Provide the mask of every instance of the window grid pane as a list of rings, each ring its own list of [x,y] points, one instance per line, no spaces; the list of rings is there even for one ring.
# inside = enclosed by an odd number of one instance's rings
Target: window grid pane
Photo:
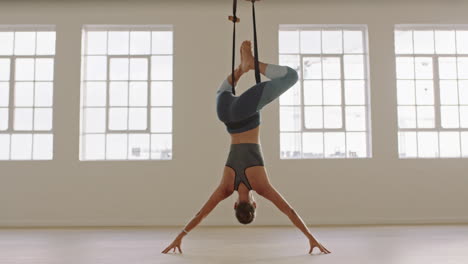
[[[312,25],[296,26],[282,25],[279,32],[279,63],[291,67],[297,71],[300,79],[297,84],[280,97],[280,158],[285,159],[336,158],[367,158],[371,156],[370,149],[367,75],[367,30],[365,26],[330,26]]]
[[[84,42],[82,67],[83,75],[82,86],[81,113],[80,160],[172,160],[172,61],[173,53],[172,26],[106,26],[84,26],[83,33]]]
[[[458,158],[463,157],[463,133],[468,130],[468,125],[465,121],[467,117],[464,98],[468,95],[465,91],[465,80],[468,76],[468,55],[465,48],[459,46],[464,45],[468,35],[468,31],[456,27],[452,28],[432,26],[405,26],[395,27],[395,50],[396,56],[398,121],[399,127],[399,158]]]
[[[0,156],[0,160],[53,160],[53,92],[55,47],[56,35],[54,26],[13,26],[0,30]]]

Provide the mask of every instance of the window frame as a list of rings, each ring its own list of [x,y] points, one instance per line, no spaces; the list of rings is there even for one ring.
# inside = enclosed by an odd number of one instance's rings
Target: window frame
[[[468,128],[461,127],[461,119],[460,106],[466,106],[460,103],[460,98],[459,82],[464,80],[468,81],[468,79],[463,79],[459,78],[458,63],[458,58],[468,58],[468,54],[460,53],[457,52],[457,31],[468,31],[468,25],[428,24],[396,24],[393,29],[393,39],[395,62],[395,70],[397,71],[398,64],[396,63],[398,58],[413,58],[413,64],[414,78],[410,79],[401,79],[395,74],[396,85],[400,80],[407,81],[412,81],[415,83],[414,88],[415,100],[414,105],[403,104],[401,105],[396,100],[397,111],[400,106],[413,106],[415,110],[415,121],[416,123],[414,128],[404,128],[400,127],[399,116],[397,112],[398,118],[397,130],[398,138],[398,155],[399,159],[459,159],[468,158],[468,156],[463,156],[463,146],[462,133],[468,133]],[[457,82],[457,99],[458,103],[455,105],[448,105],[458,107],[458,128],[444,128],[442,125],[442,117],[441,110],[443,105],[441,102],[441,93],[440,84],[441,80],[449,80]],[[419,149],[419,132],[432,132],[437,134],[437,156],[431,157],[420,156]],[[441,155],[441,143],[440,134],[444,132],[458,132],[459,149],[460,155],[452,157]],[[415,45],[414,31],[426,31],[433,32],[433,39],[434,51],[431,53],[416,53],[414,49]],[[436,46],[436,41],[435,31],[454,31],[455,51],[452,53],[437,53]],[[417,103],[417,94],[416,81],[421,80],[431,81],[433,85],[433,105],[421,105]],[[416,151],[416,156],[402,156],[400,148],[400,133],[407,132],[415,133]],[[430,128],[422,127],[418,127],[418,106],[429,106],[434,108],[434,127]],[[397,31],[411,31],[412,53],[397,53],[396,35]],[[416,58],[431,58],[432,62],[432,79],[420,79],[416,77]],[[440,79],[440,58],[455,58],[456,79]],[[398,97],[398,84],[395,88]]]
[[[146,25],[83,25],[82,30],[82,52],[81,56],[82,60],[81,76],[80,129],[80,151],[79,160],[85,162],[100,161],[104,162],[121,161],[133,162],[132,161],[144,162],[161,161],[173,160],[173,89],[174,79],[173,75],[174,71],[174,26],[168,24]],[[151,50],[153,45],[152,32],[172,32],[172,40],[171,53],[155,53],[151,52],[147,54],[131,54],[131,50],[126,54],[109,54],[109,32],[117,32],[115,31],[136,32],[150,32],[149,45]],[[130,93],[127,94],[127,106],[110,106],[110,82],[126,82],[128,86],[126,91],[130,91],[130,83],[134,82],[147,83],[146,94],[146,106],[131,106],[129,102],[130,100]],[[147,59],[147,79],[143,80],[131,80],[130,77],[126,80],[111,80],[110,75],[111,59],[138,59],[141,58]],[[92,56],[106,56],[106,79],[102,80],[87,80],[85,76],[86,74],[87,62],[86,58]],[[172,76],[170,80],[153,80],[151,76],[152,72],[152,56],[163,57],[170,57],[172,60]],[[87,106],[85,102],[88,82],[94,82],[105,83],[106,104],[103,106]],[[86,109],[104,109],[105,114],[104,132],[85,132],[84,127],[84,122],[86,119]],[[171,132],[151,131],[151,117],[153,109],[171,109]],[[171,154],[170,158],[163,159],[159,158],[153,158],[151,149],[152,145],[152,137],[155,135],[170,135],[171,139]],[[152,105],[152,82],[171,82],[171,105]],[[126,158],[116,159],[108,157],[107,148],[108,135],[126,135],[126,145],[127,153]],[[104,157],[99,159],[89,159],[85,157],[86,153],[85,135],[104,135]],[[131,153],[129,149],[130,139],[130,135],[148,135],[148,158],[140,159],[130,158]],[[87,33],[90,32],[107,32],[106,41],[106,52],[102,54],[88,54],[86,48]],[[110,129],[110,110],[113,108],[123,108],[127,109],[127,129]],[[131,108],[146,109],[146,129],[129,129],[130,111]],[[131,37],[129,36],[129,44],[128,48],[130,48]],[[130,74],[130,66],[128,70]]]
[[[9,135],[8,159],[0,159],[0,162],[17,161],[50,161],[54,160],[54,102],[55,80],[56,70],[55,72],[56,59],[55,61],[57,42],[56,35],[57,37],[56,25],[51,24],[29,25],[20,25],[0,25],[0,32],[9,32],[13,33],[12,55],[0,55],[0,59],[9,59],[9,81],[0,81],[2,83],[8,83],[8,105],[0,108],[8,110],[8,118],[7,129],[0,131],[0,135]],[[34,55],[19,55],[15,54],[15,48],[16,32],[35,32]],[[12,141],[13,135],[20,135],[31,135],[31,152],[28,158],[17,159],[12,157]],[[35,135],[52,135],[50,158],[34,158],[34,143]],[[16,92],[16,83],[33,83],[32,99],[33,101],[31,106],[15,106]],[[38,32],[53,32],[55,37],[54,40],[54,50],[53,54],[37,54],[37,48]],[[29,59],[34,60],[34,68],[33,73],[34,78],[31,80],[16,80],[16,65],[18,59]],[[51,106],[36,106],[36,83],[51,83]],[[51,80],[36,80],[36,63],[37,59],[51,59],[53,63],[53,71]],[[38,130],[35,129],[35,109],[50,109],[51,113],[51,127],[48,131],[44,129]],[[15,129],[16,109],[32,109],[31,129]]]
[[[300,83],[300,105],[288,104],[280,104],[280,107],[299,107],[301,116],[301,131],[295,131],[280,131],[280,134],[293,134],[300,133],[302,138],[302,133],[322,133],[322,139],[323,155],[320,157],[304,157],[303,152],[303,139],[300,145],[301,156],[297,158],[282,158],[280,150],[280,159],[284,160],[289,159],[297,160],[308,159],[368,159],[372,158],[371,110],[370,95],[370,72],[369,59],[368,28],[366,24],[309,24],[305,25],[288,24],[284,25],[280,25],[278,32],[291,31],[299,31],[298,44],[298,53],[282,53],[278,50],[279,57],[287,55],[292,56],[298,56],[301,69],[299,81]],[[344,133],[344,141],[345,155],[341,157],[326,157],[325,134],[329,132],[335,132]],[[360,106],[365,108],[365,130],[361,131],[351,131],[346,129],[346,107]],[[366,133],[366,157],[350,157],[347,152],[347,133]],[[364,81],[364,105],[347,104],[345,97],[345,82],[352,81]],[[322,82],[322,105],[311,105],[305,104],[304,91],[304,81],[316,80]],[[348,55],[354,55],[363,56],[363,79],[351,79],[345,77],[345,71],[344,58]],[[301,31],[309,31],[320,31],[320,53],[302,53],[301,40]],[[333,80],[340,81],[341,103],[338,105],[327,105],[324,103],[323,82]],[[342,53],[324,53],[323,44],[323,31],[341,31],[342,36],[341,43]],[[362,36],[361,43],[363,49],[361,53],[345,53],[345,45],[344,32],[348,30],[351,31],[362,31]],[[321,64],[321,79],[304,79],[304,58],[320,58]],[[340,64],[340,79],[327,79],[323,78],[323,58],[339,58]],[[310,106],[322,107],[322,128],[307,128],[305,116],[305,108]],[[341,108],[341,128],[325,128],[325,113],[324,108],[327,106],[335,106]],[[277,39],[281,41],[279,34]]]

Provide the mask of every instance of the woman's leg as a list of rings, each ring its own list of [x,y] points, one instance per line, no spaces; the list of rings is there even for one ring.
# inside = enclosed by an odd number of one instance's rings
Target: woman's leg
[[[290,88],[297,82],[298,78],[297,72],[290,67],[261,63],[263,71],[262,73],[266,76],[271,79],[271,80],[257,84],[250,88],[238,97],[237,101],[233,105],[233,112],[236,113],[236,119],[241,120],[255,114],[268,104],[273,101]]]
[[[223,82],[217,91],[217,94],[219,94],[225,91],[232,92],[232,89],[233,77],[231,73]],[[238,81],[245,72],[239,67],[235,70],[234,74],[234,78],[236,84]]]
[[[231,74],[224,80],[217,92],[218,94],[222,92],[227,91],[231,92],[232,90],[233,81],[234,79],[234,83],[239,83],[238,82],[242,75],[252,69],[253,65],[253,58],[251,54],[251,46],[250,42],[246,41],[244,41],[241,46],[240,50],[241,56],[241,61],[240,65],[236,68],[234,72],[234,76]]]
[[[232,105],[232,120],[242,120],[250,117],[257,113],[265,106],[277,98],[289,89],[298,81],[298,73],[290,67],[264,63],[260,62],[259,67],[260,72],[271,80],[259,83],[250,88],[238,97]],[[254,69],[254,59],[251,50],[251,45],[249,41],[244,41],[241,48],[241,64],[236,71],[235,75],[236,83],[239,77],[248,71]],[[219,91],[227,91],[232,89],[232,75],[222,85]]]
[[[265,106],[277,98],[293,86],[298,80],[298,76],[297,72],[293,69],[287,66],[283,66],[271,64],[266,64],[265,69],[263,74],[272,80],[265,82],[265,83],[260,100],[257,106],[257,110],[261,110]]]
[[[289,67],[259,62],[259,72],[271,80],[266,82],[262,85],[258,84],[250,89],[262,89],[261,94],[255,110],[258,111],[268,104],[273,101],[290,88],[298,81],[298,75],[296,71]],[[243,43],[243,48],[241,53],[244,67],[244,72],[250,70],[254,70],[254,58],[251,49],[251,44],[248,40]],[[259,91],[252,91],[252,93],[247,93],[246,96],[248,97],[253,95],[258,97]]]

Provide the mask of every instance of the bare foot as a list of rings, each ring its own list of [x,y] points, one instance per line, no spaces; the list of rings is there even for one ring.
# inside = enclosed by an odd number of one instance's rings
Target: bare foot
[[[252,69],[254,69],[254,58],[252,53],[251,42],[249,41],[244,41],[241,46],[241,63],[240,67],[243,72],[247,72]]]

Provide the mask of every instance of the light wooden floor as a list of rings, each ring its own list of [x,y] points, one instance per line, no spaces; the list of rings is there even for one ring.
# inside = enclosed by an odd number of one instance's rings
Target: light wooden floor
[[[308,243],[297,230],[287,227],[278,227],[200,228],[191,233],[183,242],[184,255],[175,254],[165,255],[159,253],[173,238],[177,228],[112,228],[28,229],[0,229],[0,264],[73,264],[77,263],[96,264],[147,264],[180,263],[187,264],[198,263],[203,264],[214,263],[218,264],[261,263],[296,263],[385,264],[389,263],[408,264],[468,264],[468,225],[460,225],[440,226],[433,226],[380,226],[358,227],[324,227],[311,229],[321,242],[333,252],[328,255],[308,255]]]

